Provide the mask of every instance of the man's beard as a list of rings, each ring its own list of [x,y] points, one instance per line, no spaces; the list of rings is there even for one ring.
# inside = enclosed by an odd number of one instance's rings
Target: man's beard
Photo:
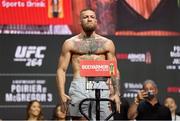
[[[92,25],[87,26],[89,25],[82,24],[82,29],[86,32],[91,32],[95,31],[96,27],[96,25],[90,26]]]

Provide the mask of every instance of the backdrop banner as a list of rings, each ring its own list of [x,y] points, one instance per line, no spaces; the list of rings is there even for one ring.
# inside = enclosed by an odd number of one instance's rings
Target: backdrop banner
[[[62,45],[65,40],[72,36],[55,36],[29,35],[0,35],[0,97],[0,118],[4,120],[22,120],[26,118],[26,108],[27,104],[30,100],[37,99],[41,101],[44,114],[47,120],[52,118],[53,109],[59,101],[56,80],[56,72]],[[113,40],[116,48],[117,66],[119,68],[121,75],[121,88],[123,97],[127,99],[130,103],[134,98],[138,90],[142,88],[142,84],[146,79],[150,79],[154,80],[157,84],[159,89],[159,98],[162,103],[166,96],[171,96],[175,98],[176,102],[180,105],[180,57],[180,37],[127,37],[107,36],[108,38]],[[70,65],[67,72],[67,76],[66,93],[68,93],[69,86],[72,80],[72,69]]]

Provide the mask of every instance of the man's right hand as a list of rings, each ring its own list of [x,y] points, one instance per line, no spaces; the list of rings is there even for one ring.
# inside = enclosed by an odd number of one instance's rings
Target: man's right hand
[[[68,95],[64,94],[62,94],[61,97],[60,101],[61,99],[61,111],[65,113],[66,112],[68,107],[68,103],[71,99]]]
[[[137,103],[141,103],[139,102],[143,100],[148,96],[146,91],[144,90],[140,90],[137,94],[136,99],[135,97],[135,102]]]

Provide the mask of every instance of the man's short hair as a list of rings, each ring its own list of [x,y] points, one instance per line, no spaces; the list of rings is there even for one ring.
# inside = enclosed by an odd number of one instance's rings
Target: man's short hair
[[[157,88],[158,88],[156,83],[152,80],[150,79],[146,79],[148,80],[145,80],[143,84],[143,89],[144,87],[147,83],[150,83]]]
[[[82,14],[84,11],[89,11],[89,10],[94,12],[95,14],[95,11],[91,8],[84,8],[86,9],[82,9],[80,12],[80,18]]]

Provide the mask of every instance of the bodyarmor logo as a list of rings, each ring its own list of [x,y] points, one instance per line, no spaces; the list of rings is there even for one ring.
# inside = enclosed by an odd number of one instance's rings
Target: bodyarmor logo
[[[137,62],[142,62],[147,64],[151,64],[152,62],[151,52],[149,51],[145,52],[147,53],[119,53],[116,55],[117,59],[124,60],[131,60],[129,61],[134,63]]]
[[[35,66],[41,66],[42,64],[43,59],[45,55],[44,56],[43,51],[45,51],[47,47],[45,46],[17,46],[15,53],[15,56],[14,61],[21,62],[26,62],[26,66],[30,67],[30,66],[34,67]]]

